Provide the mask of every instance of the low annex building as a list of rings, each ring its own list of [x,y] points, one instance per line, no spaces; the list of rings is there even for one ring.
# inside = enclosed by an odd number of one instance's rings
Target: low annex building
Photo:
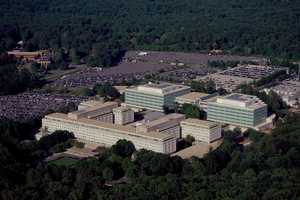
[[[221,138],[222,136],[221,130],[221,126],[219,123],[202,120],[189,118],[181,122],[181,130],[182,136],[183,138],[189,135],[194,137],[196,141],[200,141],[208,143],[210,143]]]

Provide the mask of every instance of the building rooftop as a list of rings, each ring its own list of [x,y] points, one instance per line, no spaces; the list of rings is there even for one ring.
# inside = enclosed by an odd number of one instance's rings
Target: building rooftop
[[[157,83],[151,83],[150,81],[150,83],[143,85],[137,86],[139,87],[131,88],[127,89],[127,91],[136,91],[144,93],[152,94],[165,95],[173,93],[179,91],[183,90],[190,89],[190,87],[184,85],[180,85],[163,82]]]
[[[231,106],[249,108],[255,108],[253,109],[259,108],[263,106],[266,106],[266,104],[257,97],[252,95],[248,95],[236,93],[233,93],[226,96],[217,98],[216,101],[212,102],[213,104],[214,102],[218,103]]]
[[[175,97],[178,99],[184,99],[192,101],[195,101],[207,96],[211,95],[210,94],[197,92],[191,92],[189,93],[181,96]]]
[[[100,106],[108,103],[110,102],[103,103],[105,102],[94,100],[89,100],[87,101],[81,102],[80,105],[89,107],[98,106]]]
[[[111,129],[116,130],[120,133],[123,134],[132,135],[136,137],[143,137],[155,140],[165,141],[173,137],[167,134],[156,132],[136,132],[135,128],[129,125],[125,126],[121,125],[107,123],[96,120],[85,118],[80,118],[76,120],[68,118],[67,114],[59,113],[51,113],[53,114],[46,115],[45,118],[53,119],[57,119],[68,122],[89,126],[106,129]]]
[[[205,120],[196,119],[192,118],[188,118],[181,122],[181,124],[191,125],[201,127],[207,128],[211,128],[215,127],[219,125],[219,123],[215,122],[213,122]]]
[[[169,114],[155,120],[147,122],[144,122],[143,125],[145,125],[147,127],[152,127],[162,125],[169,122],[178,120],[183,120],[185,118],[183,114],[171,113],[173,114]]]
[[[117,111],[122,112],[130,111],[131,109],[129,107],[125,106],[121,106],[119,107],[113,108],[113,111]]]
[[[87,114],[89,118],[92,118],[100,114],[99,113],[100,112],[102,112],[102,114],[104,114],[112,111],[112,109],[118,106],[118,103],[116,102],[110,102],[100,103],[96,102],[88,101],[86,105],[80,104],[82,106],[87,106],[83,108],[76,111],[75,111],[68,113],[68,116],[75,119],[83,116],[88,117],[86,116]],[[98,112],[98,113],[94,113],[97,112]],[[104,112],[106,113],[103,113]]]

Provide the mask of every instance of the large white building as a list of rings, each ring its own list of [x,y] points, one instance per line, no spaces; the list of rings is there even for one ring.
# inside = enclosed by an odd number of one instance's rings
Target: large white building
[[[256,96],[240,94],[237,93],[233,93],[226,96],[217,98],[213,101],[208,102],[207,120],[212,121],[218,122],[231,125],[248,128],[256,128],[260,124],[265,122],[267,117],[267,105]]]
[[[149,83],[147,84],[138,86],[138,87],[126,89],[125,94],[125,104],[132,107],[140,108],[158,111],[164,111],[165,108],[174,108],[175,97],[183,95],[189,93],[191,89],[187,86],[168,83]]]
[[[200,141],[208,143],[210,143],[221,138],[222,137],[221,130],[221,126],[219,123],[207,121],[196,119],[189,118],[181,122],[181,130],[182,136],[183,138],[189,135],[194,137],[196,141]]]
[[[42,120],[42,130],[46,130],[49,134],[57,130],[66,130],[73,133],[76,138],[80,140],[86,141],[90,143],[94,143],[103,146],[110,146],[114,144],[121,139],[125,139],[130,141],[134,144],[137,149],[146,149],[151,150],[157,152],[169,154],[176,151],[176,137],[171,135],[160,132],[137,132],[135,128],[131,126],[126,126],[114,124],[107,123],[92,119],[84,118],[76,118],[78,119],[71,118],[66,114],[57,113],[53,113],[45,116]]]

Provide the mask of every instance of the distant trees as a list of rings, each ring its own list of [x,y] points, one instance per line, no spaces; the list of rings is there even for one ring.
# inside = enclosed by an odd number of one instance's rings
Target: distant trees
[[[66,7],[57,0],[46,2],[42,7],[37,0],[25,2],[4,2],[0,10],[2,14],[0,21],[0,53],[15,47],[18,41],[23,40],[25,50],[50,49],[61,49],[65,52],[72,63],[78,63],[78,58],[86,60],[90,66],[107,67],[117,63],[126,49],[143,49],[173,51],[196,51],[216,49],[221,49],[225,52],[245,54],[261,54],[271,56],[279,56],[287,58],[297,58],[300,45],[297,39],[299,27],[297,9],[299,5],[299,1],[276,1],[268,0],[262,3],[258,0],[247,2],[243,0],[229,3],[216,0],[205,0],[201,2],[194,0],[183,6],[181,0],[154,1],[143,1],[129,3],[125,0],[115,1],[104,0],[100,2],[81,0],[79,4],[70,1]],[[210,63],[219,67],[224,68],[223,63]],[[60,62],[60,55],[54,57],[54,62]],[[56,19],[64,19],[63,23]]]
[[[117,89],[110,84],[106,83],[102,84],[96,84],[93,89],[95,93],[101,97],[103,97],[109,100],[113,100],[119,98],[121,96]]]
[[[15,63],[9,63],[11,64],[6,64],[0,65],[0,95],[13,94],[19,93],[20,92],[24,92],[25,90],[35,88],[41,86],[42,82],[40,81],[38,77],[31,73],[26,69],[22,69],[20,70],[17,68]]]
[[[211,94],[216,92],[217,90],[216,91],[216,86],[213,80],[210,80],[206,82],[196,81],[192,81],[190,85],[193,91],[194,90],[195,92],[199,92]]]
[[[90,88],[87,87],[79,88],[73,91],[71,91],[72,94],[80,96],[90,96],[88,97],[95,96],[101,97],[105,100],[113,100],[117,99],[121,97],[121,95],[116,88],[112,85],[108,83],[103,83],[105,84],[96,84],[94,87]]]
[[[206,115],[204,111],[199,109],[197,106],[189,104],[184,104],[183,104],[181,109],[180,107],[180,112],[184,114],[187,117],[185,118],[190,118],[203,119],[207,116]]]

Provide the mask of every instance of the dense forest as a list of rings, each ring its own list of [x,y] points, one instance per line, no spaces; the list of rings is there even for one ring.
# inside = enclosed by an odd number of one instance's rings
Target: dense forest
[[[43,81],[39,79],[39,77],[32,73],[28,70],[26,68],[20,69],[18,69],[17,64],[17,63],[14,58],[9,56],[6,54],[0,54],[0,95],[15,94],[26,91],[26,90],[36,88],[42,85]]]
[[[91,65],[110,66],[118,61],[126,49],[141,49],[183,51],[197,51],[215,49],[223,49],[230,53],[251,54],[258,54],[291,58],[299,57],[300,45],[300,1],[296,0],[197,0],[82,0],[75,1],[71,0],[51,0],[47,1],[35,0],[0,0],[0,52],[13,48],[19,40],[25,41],[25,50],[46,49],[50,48],[58,54],[62,51],[69,54],[73,62],[78,62],[80,58],[85,58]]]
[[[135,148],[130,141],[120,140],[111,148],[100,154],[98,158],[91,158],[79,161],[72,165],[57,165],[44,162],[44,158],[50,154],[68,146],[68,141],[73,138],[72,134],[67,132],[60,132],[43,138],[39,141],[31,140],[33,125],[6,121],[0,122],[0,199],[7,200],[47,200],[68,199],[72,200],[107,199],[206,199],[222,200],[226,199],[247,200],[254,200],[258,199],[269,200],[298,199],[300,195],[300,116],[290,115],[277,123],[277,127],[269,135],[250,130],[245,135],[253,142],[249,145],[245,146],[236,143],[235,137],[239,134],[239,130],[225,132],[224,142],[219,148],[209,153],[203,158],[193,158],[189,160],[184,160],[177,156],[173,157],[166,155],[144,150],[135,152]],[[121,179],[126,183],[120,184],[116,181]]]

